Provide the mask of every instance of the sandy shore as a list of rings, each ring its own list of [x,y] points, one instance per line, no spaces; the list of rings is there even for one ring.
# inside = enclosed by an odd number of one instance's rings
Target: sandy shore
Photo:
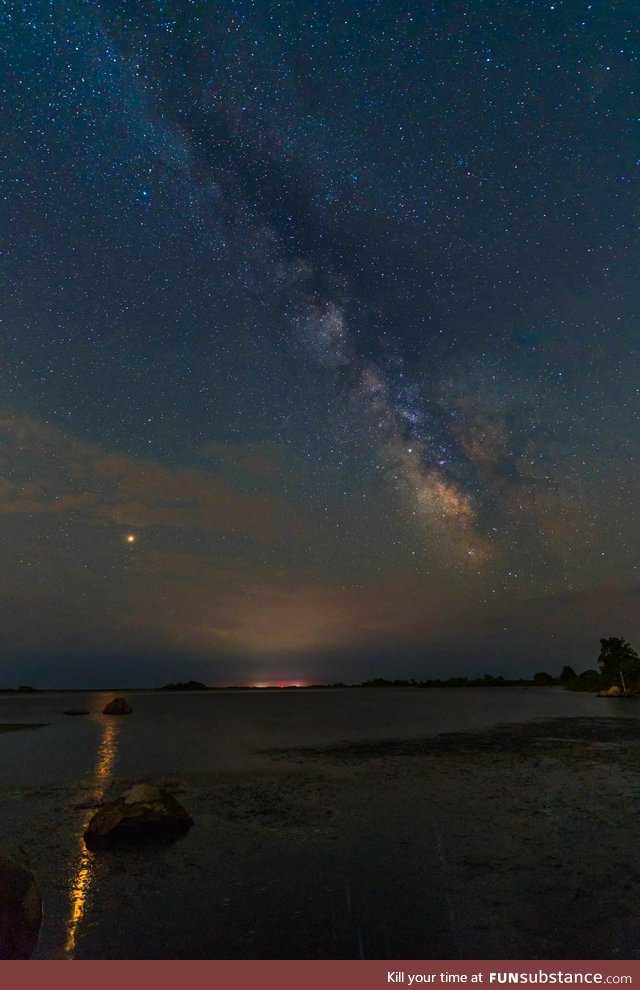
[[[162,779],[197,822],[185,839],[174,847],[84,855],[80,834],[96,803],[88,787],[0,791],[3,807],[2,840],[26,848],[40,882],[47,912],[37,957],[51,958],[66,951],[78,958],[326,958],[426,959],[431,958],[640,958],[640,865],[639,861],[640,723],[637,719],[548,719],[484,732],[441,736],[429,739],[273,752],[268,768],[258,773]],[[115,791],[132,781],[115,781]]]

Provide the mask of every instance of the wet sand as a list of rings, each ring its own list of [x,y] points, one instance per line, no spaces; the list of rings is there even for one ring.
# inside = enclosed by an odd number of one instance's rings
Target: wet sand
[[[196,820],[186,839],[170,847],[86,855],[80,837],[84,823],[96,806],[90,786],[1,790],[3,813],[2,841],[25,847],[41,886],[46,914],[37,958],[68,954],[78,958],[355,958],[384,959],[473,958],[640,959],[640,820],[640,719],[571,718],[516,724],[481,732],[323,748],[272,751],[264,771],[154,779],[170,789]],[[114,792],[135,781],[117,779]]]

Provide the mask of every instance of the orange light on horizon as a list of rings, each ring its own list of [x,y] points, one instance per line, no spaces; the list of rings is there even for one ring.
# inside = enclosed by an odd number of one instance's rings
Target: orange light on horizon
[[[262,689],[266,688],[277,688],[281,689],[286,688],[299,688],[305,686],[304,682],[296,681],[285,681],[281,682],[257,682],[249,686],[256,688]]]
[[[126,537],[126,542],[130,544],[132,544],[136,542],[136,536],[133,534],[128,534]]]

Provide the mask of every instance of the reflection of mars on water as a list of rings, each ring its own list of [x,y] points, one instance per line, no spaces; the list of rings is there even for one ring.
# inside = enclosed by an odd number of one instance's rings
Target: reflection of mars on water
[[[72,958],[75,952],[77,932],[83,917],[92,880],[94,863],[92,855],[84,844],[83,836],[90,817],[90,812],[84,819],[79,831],[79,845],[77,869],[71,885],[70,903],[70,912],[67,924],[67,933],[62,956]],[[103,727],[103,732],[98,751],[95,768],[93,800],[96,806],[101,802],[109,783],[117,751],[119,721],[105,720]]]

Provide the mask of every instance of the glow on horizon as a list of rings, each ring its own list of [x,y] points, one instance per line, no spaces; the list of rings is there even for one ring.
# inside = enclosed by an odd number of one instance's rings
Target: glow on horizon
[[[255,688],[298,688],[307,686],[305,682],[301,681],[273,681],[269,682],[256,682],[248,686]]]

